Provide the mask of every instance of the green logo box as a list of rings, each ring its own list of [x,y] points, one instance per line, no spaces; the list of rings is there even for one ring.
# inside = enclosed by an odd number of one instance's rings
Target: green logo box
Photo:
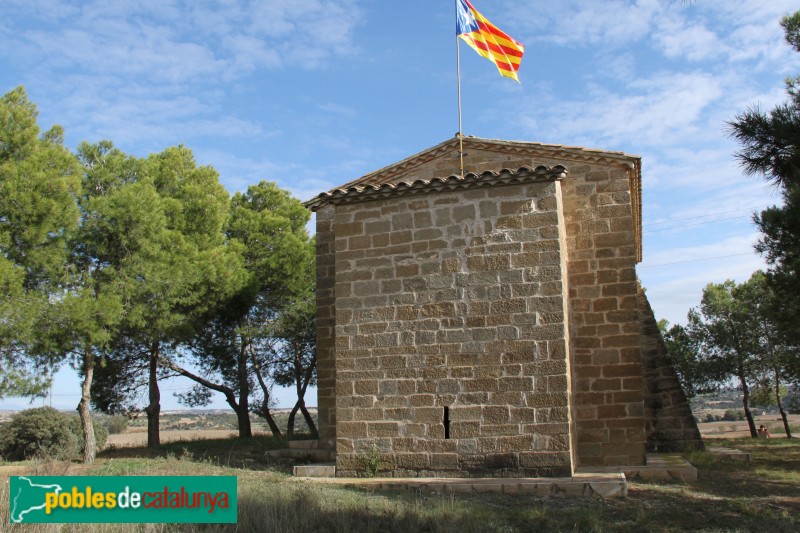
[[[237,523],[237,477],[231,476],[10,476],[9,497],[10,523]]]

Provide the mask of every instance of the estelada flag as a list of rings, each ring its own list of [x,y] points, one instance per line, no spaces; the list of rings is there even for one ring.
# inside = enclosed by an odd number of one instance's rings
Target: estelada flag
[[[524,45],[515,40],[492,24],[472,6],[469,0],[456,0],[457,12],[457,35],[479,54],[493,62],[497,67],[501,75],[511,78],[519,82],[517,74],[524,51]]]

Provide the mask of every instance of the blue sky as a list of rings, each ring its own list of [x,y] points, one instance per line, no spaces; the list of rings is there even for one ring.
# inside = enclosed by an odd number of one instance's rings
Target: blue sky
[[[453,137],[457,129],[454,0],[321,0],[217,1],[169,0],[2,0],[0,7],[0,93],[23,84],[40,111],[40,126],[63,125],[68,147],[109,138],[124,151],[141,157],[179,143],[191,147],[200,163],[215,166],[230,193],[266,178],[304,199]],[[783,79],[800,71],[798,56],[784,43],[779,17],[799,8],[794,0],[559,0],[473,0],[475,7],[496,25],[527,46],[517,84],[499,75],[494,66],[465,46],[461,46],[464,134],[484,137],[572,145],[629,152],[643,157],[644,262],[637,269],[658,317],[681,323],[690,307],[697,305],[704,285],[730,278],[742,282],[764,263],[751,249],[757,236],[750,213],[778,200],[762,180],[743,176],[732,155],[737,147],[726,135],[726,123],[749,106],[770,107],[784,99]],[[74,373],[65,368],[57,376],[52,405],[72,409],[80,397]],[[164,382],[164,407],[177,406],[170,393],[187,386],[183,381]],[[25,406],[25,399],[0,400],[0,409]],[[292,403],[291,392],[280,393],[282,406]]]

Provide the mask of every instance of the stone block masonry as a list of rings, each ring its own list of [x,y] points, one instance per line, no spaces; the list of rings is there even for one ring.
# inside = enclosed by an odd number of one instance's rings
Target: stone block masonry
[[[337,473],[357,476],[363,469],[363,458],[374,449],[380,453],[381,465],[399,475],[452,475],[543,476],[570,475],[572,466],[569,433],[569,403],[562,280],[562,242],[557,234],[541,230],[558,226],[560,180],[484,188],[462,192],[440,192],[338,207],[335,214],[336,286]]]
[[[577,468],[644,465],[646,448],[696,446],[699,439],[690,429],[691,414],[674,389],[674,372],[660,351],[638,289],[634,264],[641,260],[640,159],[619,153],[549,145],[464,138],[468,176],[458,176],[457,142],[452,140],[322,195],[306,204],[317,212],[319,409],[321,440],[336,445],[338,476],[362,476],[369,461],[380,465],[382,473],[395,476],[482,477],[568,476]]]
[[[647,387],[645,398],[645,412],[647,423],[647,452],[677,452],[695,449],[702,450],[703,445],[699,430],[692,414],[689,402],[679,382],[668,355],[654,315],[642,289],[638,288],[638,295],[641,317],[641,330],[643,353],[643,370]]]
[[[333,206],[328,206],[316,212],[317,237],[316,246],[316,286],[317,306],[316,319],[317,341],[316,345],[317,359],[318,416],[320,440],[325,448],[335,449],[336,429],[335,407],[336,403],[335,363],[336,349],[335,322],[335,279],[334,219],[335,211]]]

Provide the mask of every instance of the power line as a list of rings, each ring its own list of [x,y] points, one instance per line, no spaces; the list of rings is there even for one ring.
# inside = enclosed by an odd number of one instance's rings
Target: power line
[[[709,224],[717,222],[727,221],[745,218],[749,218],[750,215],[740,215],[740,216],[717,219],[693,223],[684,225],[674,226],[665,228],[661,228],[643,231],[644,234],[666,231],[685,228],[689,227],[702,225]]]
[[[637,268],[651,268],[678,264],[699,262],[708,261],[726,258],[745,256],[749,256],[754,255],[749,252],[747,253],[734,254],[728,255],[705,258],[664,263],[652,265],[640,266]]]
[[[188,390],[194,387],[175,387],[171,388],[159,388],[160,391],[171,391]],[[82,395],[79,393],[72,393],[68,394],[52,394],[52,397],[79,397]]]
[[[674,222],[689,220],[733,213],[744,211],[751,211],[768,207],[768,205],[759,205],[746,208],[741,208],[733,210],[719,212],[707,213],[707,214],[690,217],[677,217],[663,221],[645,224],[644,227],[673,223]]]

